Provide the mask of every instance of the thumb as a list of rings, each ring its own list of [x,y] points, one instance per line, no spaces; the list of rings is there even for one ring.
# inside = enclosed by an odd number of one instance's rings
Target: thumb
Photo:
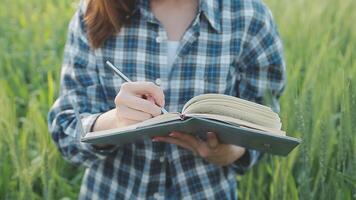
[[[154,104],[156,104],[155,99],[150,95],[144,95],[145,99]]]
[[[209,148],[212,149],[216,149],[219,143],[217,137],[215,133],[211,132],[207,132],[207,143]]]

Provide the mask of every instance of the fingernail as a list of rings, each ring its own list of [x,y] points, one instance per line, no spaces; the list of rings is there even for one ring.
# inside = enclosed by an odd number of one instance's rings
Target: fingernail
[[[215,136],[213,132],[207,132],[208,137],[210,138],[214,138]]]

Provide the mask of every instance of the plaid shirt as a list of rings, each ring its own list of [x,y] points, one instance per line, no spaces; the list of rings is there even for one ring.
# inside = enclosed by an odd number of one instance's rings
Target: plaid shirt
[[[171,112],[181,111],[184,103],[194,96],[205,93],[221,93],[239,97],[255,102],[267,104],[279,112],[278,97],[284,88],[285,72],[282,44],[271,14],[267,7],[259,0],[204,0],[200,2],[196,17],[181,39],[177,52],[178,54],[172,66],[167,66],[167,36],[165,30],[150,11],[148,1],[138,1],[134,13],[129,17],[129,21],[118,34],[108,39],[100,49],[93,49],[89,46],[83,19],[86,7],[85,3],[81,3],[79,8],[70,23],[62,70],[60,95],[49,113],[49,128],[55,142],[63,156],[69,161],[86,167],[79,198],[84,199],[237,199],[236,174],[244,172],[256,163],[260,156],[259,152],[249,149],[242,158],[229,166],[220,167],[208,162],[186,150],[175,145],[144,140],[106,150],[100,150],[79,141],[79,130],[70,99],[75,99],[85,131],[90,131],[97,117],[102,113],[115,108],[114,99],[123,81],[104,65],[107,60],[120,67],[120,70],[134,81],[147,81],[160,83],[165,95],[166,109]]]

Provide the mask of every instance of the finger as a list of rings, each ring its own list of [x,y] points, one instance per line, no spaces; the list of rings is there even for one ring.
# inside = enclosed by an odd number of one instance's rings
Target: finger
[[[161,88],[153,83],[151,82],[129,82],[131,83],[126,83],[122,84],[121,88],[131,92],[139,95],[143,95],[147,94],[152,96],[155,100],[155,101],[159,106],[163,107],[165,103],[164,100],[164,94],[162,88]]]
[[[176,138],[184,142],[185,143],[187,143],[195,149],[198,150],[198,147],[199,149],[202,143],[196,138],[188,134],[186,134],[179,132],[173,132],[168,135],[171,137]]]
[[[138,110],[145,112],[154,116],[157,116],[161,114],[161,108],[147,100],[141,98],[133,95],[127,94],[123,94],[119,95],[116,101],[117,104],[123,104],[133,109]]]
[[[180,140],[175,138],[169,137],[154,137],[152,140],[152,141],[157,142],[164,142],[177,145],[183,148],[187,149],[191,151],[196,155],[197,154],[197,150],[195,149],[191,146],[183,141]]]
[[[209,148],[214,150],[215,149],[217,148],[219,143],[217,137],[215,133],[211,132],[207,132],[207,144]]]
[[[154,98],[150,95],[143,95],[143,98],[152,103],[153,104],[157,105],[157,103],[156,103]]]
[[[209,147],[207,143],[199,140],[196,138],[188,134],[186,134],[179,132],[173,132],[169,135],[172,137],[177,138],[187,143],[195,149],[201,157],[206,158],[207,158],[216,153],[217,148],[217,144],[216,147],[214,149]],[[212,135],[215,136],[215,134]],[[215,142],[213,141],[212,141],[213,143]]]
[[[119,105],[117,108],[118,113],[117,114],[119,118],[124,118],[137,121],[143,121],[152,118],[152,115],[145,112],[144,112],[130,108],[124,105]]]
[[[145,99],[150,102],[154,104],[156,104],[155,99],[150,95],[144,95],[144,99]]]

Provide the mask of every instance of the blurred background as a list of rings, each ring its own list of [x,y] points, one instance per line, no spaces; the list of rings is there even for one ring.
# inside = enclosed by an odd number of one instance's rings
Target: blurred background
[[[288,83],[284,94],[281,99],[281,117],[286,131],[289,135],[301,138],[304,142],[287,157],[265,156],[259,165],[245,175],[236,177],[240,182],[238,187],[240,199],[356,199],[356,0],[266,0],[274,15],[284,42],[288,73]],[[0,188],[0,199],[76,199],[79,191],[83,169],[68,164],[61,158],[48,133],[46,117],[48,110],[58,95],[60,69],[68,22],[74,12],[78,1],[64,0],[2,0],[0,8]]]

